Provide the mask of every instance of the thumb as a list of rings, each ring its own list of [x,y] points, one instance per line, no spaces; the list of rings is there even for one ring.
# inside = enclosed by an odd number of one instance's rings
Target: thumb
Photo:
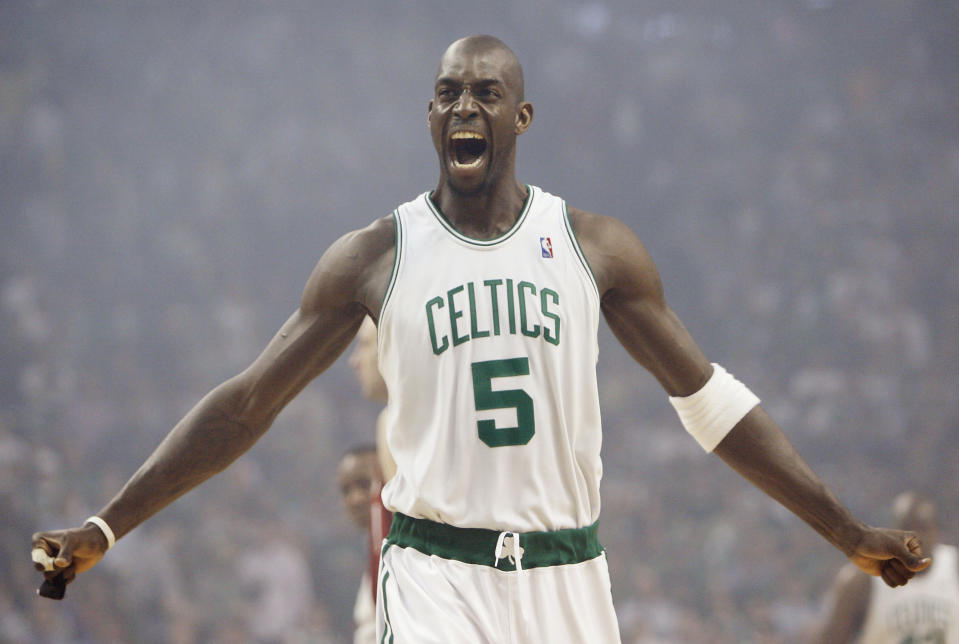
[[[902,558],[903,563],[911,572],[919,572],[929,567],[932,563],[932,559],[930,556],[918,557],[914,555],[909,555]]]
[[[59,568],[67,568],[72,562],[73,558],[74,540],[69,536],[64,536],[61,542],[58,553],[54,559],[54,565]]]

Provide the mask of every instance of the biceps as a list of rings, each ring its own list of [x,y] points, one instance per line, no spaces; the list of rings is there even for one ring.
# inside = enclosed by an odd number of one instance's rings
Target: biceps
[[[687,395],[695,391],[704,384],[711,370],[709,363],[683,324],[662,297],[625,295],[616,291],[610,291],[603,299],[602,309],[612,332],[631,355],[659,381],[669,395]]]

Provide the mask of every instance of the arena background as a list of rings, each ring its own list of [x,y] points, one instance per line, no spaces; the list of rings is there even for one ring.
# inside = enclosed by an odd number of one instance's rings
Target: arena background
[[[853,510],[874,524],[888,520],[888,501],[904,487],[931,491],[943,507],[946,540],[957,539],[959,292],[959,7],[951,0],[552,1],[432,2],[197,1],[193,3],[6,0],[0,11],[0,642],[349,642],[350,613],[365,553],[339,504],[333,464],[352,442],[371,439],[376,406],[363,400],[344,359],[309,387],[237,465],[130,534],[59,603],[37,599],[28,549],[30,532],[74,524],[100,507],[202,393],[249,363],[291,311],[320,252],[337,237],[435,185],[436,163],[424,120],[438,58],[449,41],[470,33],[492,32],[514,48],[524,65],[536,122],[519,144],[519,176],[590,210],[622,217],[642,236],[662,272],[668,298],[709,355],[753,387],[814,467]],[[842,557],[804,525],[755,491],[685,435],[656,382],[627,358],[604,327],[599,368],[605,424],[602,538],[610,554],[615,598],[626,642],[794,642],[808,626]]]

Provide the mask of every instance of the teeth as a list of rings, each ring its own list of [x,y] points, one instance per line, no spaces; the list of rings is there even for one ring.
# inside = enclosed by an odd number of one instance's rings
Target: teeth
[[[452,162],[455,167],[466,169],[476,168],[482,164],[486,145],[485,137],[479,133],[471,131],[457,131],[450,134],[450,139],[453,144]],[[468,161],[460,160],[463,156],[471,156],[475,153],[475,157]],[[482,146],[481,150],[475,149],[477,145]],[[474,148],[471,153],[468,148]]]
[[[482,161],[482,157],[478,157],[473,161],[468,163],[464,163],[457,161],[454,157],[453,161],[453,165],[460,168],[470,168],[478,166]]]

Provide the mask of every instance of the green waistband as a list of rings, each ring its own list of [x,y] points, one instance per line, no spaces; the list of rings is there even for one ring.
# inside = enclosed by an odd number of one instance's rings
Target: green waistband
[[[399,513],[394,513],[391,528],[387,537],[387,544],[413,548],[425,554],[472,564],[486,565],[505,571],[515,570],[515,566],[505,554],[494,567],[495,551],[500,531],[476,528],[460,528],[424,519],[413,518]],[[520,545],[523,550],[521,565],[525,569],[579,563],[599,556],[604,551],[598,539],[598,521],[587,527],[553,531],[520,533]]]

